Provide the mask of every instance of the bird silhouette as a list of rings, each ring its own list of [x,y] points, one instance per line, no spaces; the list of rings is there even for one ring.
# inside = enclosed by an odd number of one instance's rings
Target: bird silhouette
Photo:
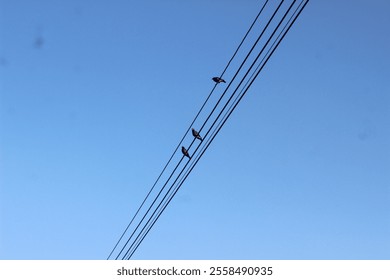
[[[212,80],[217,83],[221,83],[221,82],[225,83],[227,82],[223,79],[219,77],[213,77]]]
[[[182,145],[181,150],[184,156],[188,157],[190,160],[191,158],[188,152],[184,146],[183,147]]]
[[[199,141],[203,141],[203,139],[200,135],[199,132],[197,132],[193,127],[192,130],[192,134],[195,138],[201,140]]]

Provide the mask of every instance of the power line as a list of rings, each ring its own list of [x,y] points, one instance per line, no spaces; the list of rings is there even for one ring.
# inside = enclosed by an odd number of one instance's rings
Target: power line
[[[192,170],[200,159],[224,124],[243,97],[254,81],[257,77],[276,49],[298,17],[303,10],[306,5],[310,0],[305,1],[303,0],[297,9],[294,13],[295,17],[291,22],[291,17],[290,20],[291,24],[286,28],[287,24],[282,30],[287,30],[282,34],[280,39],[276,44],[276,45],[272,50],[259,70],[257,68],[255,73],[251,76],[251,80],[245,90],[239,97],[237,101],[233,107],[226,116],[221,125],[220,125],[207,145],[202,151],[193,164],[190,169],[180,183],[176,188],[169,198],[169,199],[164,205],[151,225],[150,225],[140,241],[137,244],[133,251],[130,255],[129,258],[132,256],[144,239],[157,220],[170,202]],[[298,11],[298,8],[301,6],[303,7]],[[281,36],[279,34],[278,38]]]
[[[220,122],[213,132],[211,138],[200,152],[181,180],[169,197],[168,200],[164,200],[176,182],[177,178],[156,209],[131,246],[125,255],[131,257],[145,237],[167,206],[186,179],[209,146],[241,100],[253,83],[285,36],[308,2],[308,1],[303,0],[295,10],[293,14],[285,25],[282,30],[273,43],[268,51],[247,82],[244,87],[229,108]],[[263,48],[259,55],[263,52],[265,47],[270,41],[293,6],[296,1],[294,1],[289,8]],[[212,126],[214,125],[239,87],[246,77],[252,67],[251,66],[231,97],[214,122]],[[156,212],[164,201],[166,201],[150,225],[150,222]],[[137,243],[137,240],[144,231],[144,234]],[[205,136],[205,138],[212,128],[211,127]],[[132,247],[135,249],[130,253]],[[183,169],[184,170],[189,162],[186,165]],[[258,56],[254,63],[255,63],[259,56]],[[182,171],[178,176],[179,178]]]
[[[260,34],[236,72],[236,73],[214,107],[211,112],[202,126],[200,130],[201,131],[212,115],[220,102],[232,83],[239,73],[249,57],[262,37],[276,15],[284,1],[282,0],[270,18]],[[176,170],[178,166],[177,165],[169,177],[157,196],[144,215],[142,219],[138,224],[136,228],[128,239],[124,247],[128,244],[129,241],[138,229],[141,224],[151,209],[164,188],[165,188],[167,184]],[[178,178],[179,178],[186,167],[188,163],[187,162],[167,192],[160,202],[156,209],[159,208],[161,204],[165,199],[167,195],[170,191],[172,187],[176,182]],[[155,210],[150,218],[146,224],[136,238],[136,241],[140,235],[155,213]],[[133,246],[134,242],[130,247],[125,254],[125,257]],[[192,146],[195,140],[194,139],[188,149]],[[119,253],[117,259],[122,252],[124,248],[123,247],[120,253]],[[261,10],[261,13],[265,6],[265,4]],[[205,134],[205,138],[210,130]],[[226,105],[225,105],[223,109],[221,110],[225,110]],[[255,62],[254,62],[250,69],[252,68]],[[229,102],[232,97],[230,97],[228,101]],[[236,91],[232,94],[234,95]],[[217,116],[219,117],[221,113]],[[216,123],[214,121],[213,125]],[[259,54],[257,58],[260,56]],[[195,151],[196,152],[197,148]]]
[[[239,73],[247,60],[253,51],[272,21],[279,10],[284,1],[284,0],[280,2],[277,8],[274,12],[264,28],[253,45],[243,61],[232,79],[222,95],[219,99],[211,112],[200,129],[200,133],[214,112],[220,102],[232,83]],[[244,77],[223,108],[214,122],[207,132],[204,138],[206,138],[208,134],[232,98],[236,92],[238,88],[256,62],[259,57],[260,57],[261,53],[260,52],[255,61],[254,61]],[[140,235],[150,221],[150,220],[163,202],[168,194],[187,166],[188,162],[183,168],[165,195],[162,199],[160,203],[149,219],[146,224],[136,238],[136,241]],[[152,203],[147,212],[139,223],[137,227],[132,234],[128,241],[129,241],[139,227],[142,222],[154,204],[157,198]],[[175,171],[176,171],[176,167],[162,188],[164,189]],[[130,247],[125,255],[130,251],[134,244],[134,242]],[[189,148],[194,144],[195,138],[189,147]],[[194,153],[196,153],[198,146]],[[159,196],[162,191],[157,195]],[[126,242],[126,246],[128,242]]]
[[[216,83],[209,94],[198,112],[181,139],[166,164],[149,191],[141,204],[125,229],[117,242],[107,258],[109,259],[121,241],[131,225],[149,197],[158,182],[173,158],[183,141],[195,122],[209,100],[215,89],[218,83]],[[255,24],[262,13],[269,0],[267,0],[262,7],[254,20],[249,28],[232,56],[219,77],[222,78],[226,71],[229,67],[231,63],[236,56],[242,45]],[[159,195],[162,192],[160,191]],[[176,170],[177,166],[175,169]],[[122,252],[123,248],[121,251]]]

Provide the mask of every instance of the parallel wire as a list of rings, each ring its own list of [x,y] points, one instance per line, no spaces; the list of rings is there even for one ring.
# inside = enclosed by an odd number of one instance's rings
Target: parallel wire
[[[133,236],[140,226],[147,215],[154,204],[157,200],[164,189],[165,188],[165,184],[160,190],[158,194],[155,198],[145,214],[144,215],[141,220],[133,231],[132,233],[120,251],[117,256],[116,259],[118,259],[127,245],[130,241]],[[176,170],[179,166],[184,157],[183,155],[181,159],[179,162],[174,169],[174,170],[169,177],[168,180],[169,181],[173,175]]]
[[[247,60],[264,34],[266,30],[271,23],[284,1],[282,0],[265,26],[250,50],[234,76],[227,87],[215,106],[209,115],[199,131],[200,133],[210,118],[230,86],[241,70]],[[171,187],[160,202],[156,209],[151,216],[146,224],[147,225],[155,213],[155,211],[159,208],[161,204],[165,199],[167,195],[171,190],[173,186],[179,178],[187,166],[188,162],[184,166],[179,174],[176,178]],[[152,203],[147,212],[143,217],[141,221],[133,232],[131,236],[128,240],[125,245],[126,246],[131,238],[135,233],[144,219],[147,215],[154,204],[157,198]],[[171,175],[166,182],[159,193],[158,197],[161,193],[161,192],[166,186],[175,171],[176,171],[177,165],[175,169],[171,174]],[[125,258],[133,246],[134,242],[132,244],[125,254]],[[144,226],[139,234],[137,235],[136,240],[138,239],[143,230],[144,230],[145,226]],[[191,147],[196,139],[194,139],[188,149]],[[204,137],[206,138],[209,132],[210,128]],[[265,3],[261,11],[262,12],[264,8],[266,3]],[[194,153],[196,152],[199,147],[198,145]],[[222,110],[226,109],[226,104],[225,106]],[[228,102],[230,101],[232,97],[230,97]],[[251,67],[252,69],[254,62]],[[216,123],[214,121],[213,125]],[[257,58],[258,60],[259,54]],[[123,251],[123,247],[121,251]],[[242,81],[240,84],[241,85]]]
[[[157,184],[163,174],[170,163],[172,159],[181,145],[183,141],[195,122],[207,103],[216,88],[217,84],[215,84],[211,91],[198,112],[186,131],[184,135],[177,146],[166,164],[151,188],[129,223],[122,234],[112,250],[107,258],[107,260],[109,259],[123,238],[129,228],[137,216]],[[228,68],[240,49],[245,40],[260,16],[269,0],[266,0],[264,4],[254,20],[246,33],[227,64],[219,77],[222,78]],[[162,190],[158,193],[160,194]],[[118,256],[121,254],[119,252]],[[177,165],[175,169],[176,171]],[[172,177],[173,171],[171,175]],[[121,251],[122,252],[123,248]]]
[[[216,135],[227,119],[238,104],[249,88],[250,86],[256,78],[258,74],[264,67],[268,60],[289,30],[294,23],[297,18],[306,5],[308,1],[303,0],[298,6],[285,25],[282,30],[277,37],[268,50],[266,54],[256,68],[249,79],[245,84],[243,88],[225,113],[223,117],[219,122],[217,126],[212,133],[211,140],[210,138],[202,148],[199,154],[196,156],[195,161],[197,161],[208,147],[210,142],[214,139]],[[189,170],[193,168],[196,163],[192,163],[192,164],[185,174],[189,174],[190,172]],[[179,184],[180,186],[184,181],[183,177]],[[304,1],[306,3],[303,5]]]
[[[200,153],[193,164],[180,183],[173,192],[170,196],[168,201],[164,205],[153,222],[148,228],[146,232],[136,246],[132,253],[130,254],[129,259],[130,259],[151,229],[160,216],[172,199],[193,169],[216,136],[238,104],[251,86],[254,81],[262,70],[263,68],[278,46],[290,29],[305,7],[309,0],[306,1],[303,6],[302,3],[306,0],[303,0],[297,9],[294,13],[296,15],[289,26],[266,59],[259,70],[257,70],[259,67],[256,68],[257,72],[253,73],[249,84],[243,92],[236,102],[233,107],[228,113],[222,123],[212,137],[208,142],[206,147]],[[297,13],[297,11],[301,5],[302,7]],[[284,30],[287,25],[282,29]],[[292,17],[291,17],[289,21],[290,22]]]
[[[215,110],[218,106],[220,102],[223,98],[226,93],[245,64],[247,60],[250,56],[260,40],[264,34],[266,30],[271,23],[276,14],[285,0],[282,0],[265,26],[255,42],[246,56],[241,64],[238,69],[221,96],[218,100],[212,111],[210,113],[204,122],[204,123],[200,129],[199,131],[200,133],[210,118],[213,114]],[[263,10],[265,6],[264,4],[263,8]],[[190,144],[192,145],[194,141]]]
[[[270,57],[273,53],[290,28],[303,9],[306,5],[308,1],[307,1],[292,22],[280,40],[279,39],[282,34],[291,21],[294,16],[300,8],[304,0],[303,0],[296,9],[295,11],[283,28],[282,30],[271,46],[267,53],[247,82],[244,87],[231,105],[221,121],[219,122],[218,127],[214,129],[213,134],[214,134],[207,144],[206,148],[204,148],[198,156],[195,162],[190,167],[185,175],[174,191],[165,202],[162,209],[154,219],[153,223],[149,226],[146,232],[141,239],[135,246],[135,248],[131,254],[129,254],[130,249],[132,248],[137,241],[134,241],[132,246],[131,246],[126,254],[130,258],[133,254],[152,227],[157,220],[165,209],[173,197],[181,186],[203,154],[222,127],[226,121],[243,97],[267,62]],[[296,1],[294,0],[274,31],[256,59],[254,63],[255,63],[276,32],[295,3]],[[176,182],[176,179],[148,221],[135,240],[137,240],[157,211]],[[241,84],[244,80],[254,64],[253,63],[251,67],[248,71],[225,106],[220,113],[215,121],[212,126],[213,126],[220,116]],[[267,57],[264,63],[260,70],[257,69],[262,65],[265,57]],[[211,127],[205,136],[205,138],[212,128]],[[178,179],[179,178],[182,172],[178,175]],[[183,169],[184,170],[188,163],[188,161],[186,165]],[[275,47],[275,45],[278,40],[278,42]],[[271,50],[273,51],[269,54]],[[248,85],[249,81],[251,83]],[[267,58],[268,53],[269,55]]]
[[[266,0],[256,17],[252,23],[250,27],[240,43],[232,57],[229,61],[227,65],[223,71],[220,77],[222,77],[228,68],[233,59],[236,55],[244,42],[255,24],[257,21],[259,17],[262,13],[265,7],[269,1],[270,0]]]

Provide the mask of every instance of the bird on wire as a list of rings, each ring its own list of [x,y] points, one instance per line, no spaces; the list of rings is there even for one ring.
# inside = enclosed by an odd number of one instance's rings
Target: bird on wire
[[[187,150],[183,145],[181,148],[181,150],[184,156],[188,157],[190,160],[191,158]]]
[[[203,139],[200,135],[198,131],[196,131],[193,127],[192,130],[192,134],[195,138],[201,140],[199,141],[203,141]]]
[[[212,80],[217,83],[222,83],[220,82],[225,83],[227,82],[223,79],[219,77],[213,77]]]

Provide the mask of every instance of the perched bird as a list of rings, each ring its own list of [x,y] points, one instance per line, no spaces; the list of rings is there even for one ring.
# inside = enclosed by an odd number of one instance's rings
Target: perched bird
[[[217,83],[221,83],[221,82],[225,83],[227,82],[223,79],[219,77],[213,77],[212,80]]]
[[[181,150],[184,156],[188,157],[190,160],[191,158],[188,152],[184,146],[183,147],[182,145]]]
[[[195,138],[201,140],[199,141],[203,141],[203,139],[197,131],[193,128],[192,129],[192,134]]]

